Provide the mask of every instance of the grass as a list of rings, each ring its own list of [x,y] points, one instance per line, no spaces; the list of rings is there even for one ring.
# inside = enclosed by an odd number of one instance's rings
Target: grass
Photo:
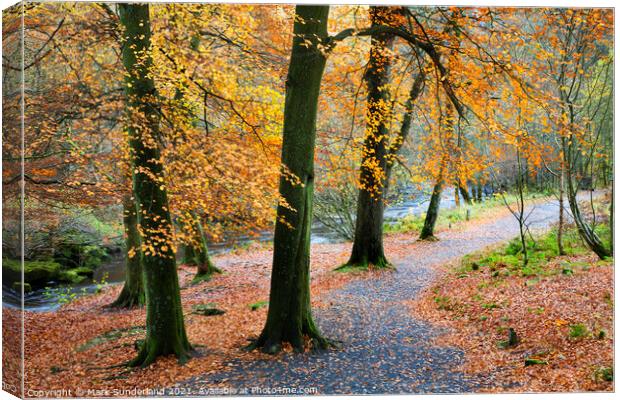
[[[522,246],[519,238],[512,239],[506,246],[494,250],[468,255],[463,258],[461,265],[456,272],[458,277],[476,271],[488,271],[492,277],[514,276],[514,275],[532,278],[525,283],[529,286],[536,285],[539,277],[561,274],[571,275],[578,269],[586,270],[591,267],[586,263],[580,262],[563,261],[553,268],[549,268],[549,261],[559,255],[557,244],[557,228],[545,234],[534,239],[528,238],[526,244],[528,255],[528,264],[524,266],[523,261]],[[591,251],[585,246],[575,228],[564,230],[563,237],[563,246],[567,256],[573,256],[587,254]],[[602,237],[608,234],[608,225],[599,225],[596,232]]]
[[[434,298],[435,303],[437,304],[437,308],[441,310],[445,310],[448,311],[453,309],[453,305],[452,302],[449,297],[445,296],[438,296]]]
[[[269,302],[267,301],[262,300],[248,305],[252,311],[255,311],[261,308],[268,306]]]
[[[603,380],[608,382],[612,382],[614,377],[613,369],[613,365],[612,367],[599,367],[595,372],[595,379],[598,380]]]
[[[578,324],[570,325],[569,330],[569,336],[574,339],[581,339],[590,336],[590,332],[587,327],[583,324],[579,323],[581,324]]]

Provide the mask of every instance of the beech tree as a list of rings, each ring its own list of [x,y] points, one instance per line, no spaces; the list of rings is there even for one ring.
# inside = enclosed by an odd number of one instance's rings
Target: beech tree
[[[142,252],[143,270],[146,298],[146,337],[136,358],[129,362],[129,366],[148,366],[159,356],[173,354],[182,362],[187,360],[192,349],[186,335],[182,311],[172,234],[173,230],[168,203],[163,166],[160,159],[159,128],[159,116],[157,108],[157,94],[154,82],[150,74],[152,63],[150,52],[150,27],[149,4],[126,4],[118,5],[124,40],[122,60],[126,70],[125,85],[128,119],[128,131],[133,172],[133,193],[137,204],[138,222],[142,238]]]
[[[143,280],[142,257],[140,233],[138,229],[138,218],[136,204],[132,195],[126,195],[123,201],[123,220],[125,240],[125,254],[126,272],[124,285],[117,299],[110,305],[111,307],[128,308],[145,305],[145,297]]]
[[[367,89],[366,129],[361,161],[356,221],[352,252],[346,265],[366,267],[370,264],[378,268],[391,266],[384,255],[383,240],[384,187],[386,179],[390,113],[390,95],[389,91],[390,75],[390,52],[394,39],[394,35],[383,32],[370,34],[371,42],[370,55],[364,78]],[[371,6],[369,10],[371,24],[371,28],[389,24],[393,18],[393,9],[388,7]]]
[[[187,218],[183,219],[182,229],[186,230],[186,235],[191,239],[190,243],[183,243],[184,252],[183,257],[183,263],[189,265],[194,265],[198,268],[193,281],[195,283],[205,280],[209,280],[213,274],[221,273],[221,270],[215,266],[209,255],[207,239],[201,220],[194,212],[187,212]]]
[[[304,337],[310,338],[316,347],[325,348],[330,342],[322,336],[312,317],[310,299],[310,231],[312,223],[312,211],[314,180],[314,154],[318,97],[326,60],[325,52],[320,48],[326,42],[329,6],[317,6],[297,5],[295,11],[294,34],[289,68],[286,81],[286,92],[284,116],[282,154],[282,174],[279,187],[281,200],[278,206],[275,230],[272,274],[267,321],[261,334],[249,348],[259,348],[268,353],[277,353],[281,348],[282,343],[289,343],[298,351],[304,351]]]

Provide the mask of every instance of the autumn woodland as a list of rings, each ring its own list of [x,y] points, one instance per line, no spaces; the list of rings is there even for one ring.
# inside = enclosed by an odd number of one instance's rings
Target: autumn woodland
[[[125,397],[165,395],[267,395],[613,391],[614,51],[614,9],[415,6],[61,2],[22,2],[3,11],[2,46],[2,371],[3,389],[19,397]]]

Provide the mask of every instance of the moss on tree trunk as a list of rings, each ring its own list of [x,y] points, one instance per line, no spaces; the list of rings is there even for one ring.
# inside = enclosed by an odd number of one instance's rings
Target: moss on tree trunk
[[[118,297],[110,306],[117,308],[129,308],[143,306],[145,302],[145,296],[143,280],[143,275],[141,255],[141,245],[140,234],[138,230],[138,220],[136,208],[136,204],[132,196],[128,195],[123,199],[123,218],[125,234],[125,248],[126,276],[123,288]]]
[[[192,265],[197,265],[196,258],[196,253],[193,245],[187,244],[182,244],[183,252],[182,264],[189,265],[194,266]]]
[[[390,103],[389,85],[391,61],[388,53],[394,39],[393,35],[382,33],[371,34],[371,45],[369,61],[364,78],[368,90],[366,113],[367,124],[360,170],[360,181],[361,187],[358,194],[356,224],[352,252],[349,260],[346,265],[365,267],[370,264],[379,268],[391,266],[384,255],[383,240],[383,225],[384,199],[383,192],[385,183],[382,177],[387,171],[387,140],[389,133],[390,116],[386,105]],[[387,7],[370,6],[370,16],[373,27],[388,24],[390,19],[390,14]]]
[[[146,338],[136,358],[129,362],[129,366],[145,366],[150,364],[159,356],[174,354],[182,363],[190,356],[191,348],[185,332],[177,272],[172,240],[172,223],[169,211],[163,166],[160,159],[159,138],[159,115],[157,107],[157,94],[153,79],[149,73],[152,66],[150,54],[150,29],[149,8],[147,4],[122,4],[118,5],[124,39],[122,57],[126,73],[125,82],[130,150],[133,170],[133,189],[138,211],[138,222],[142,235],[142,256],[146,303]]]
[[[282,343],[290,343],[297,351],[303,351],[305,338],[311,338],[318,347],[326,347],[329,343],[320,333],[313,321],[310,303],[310,230],[312,222],[312,215],[316,121],[319,91],[326,60],[324,55],[315,46],[327,37],[327,23],[329,6],[313,6],[297,5],[292,51],[286,84],[286,91],[283,132],[282,163],[287,171],[281,177],[279,187],[280,194],[290,206],[278,205],[274,241],[274,252],[268,315],[265,326],[260,336],[249,348],[260,348],[269,354],[280,351]],[[303,41],[313,43],[307,47]]]

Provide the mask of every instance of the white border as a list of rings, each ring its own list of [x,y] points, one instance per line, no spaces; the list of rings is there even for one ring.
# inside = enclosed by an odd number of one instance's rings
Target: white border
[[[337,0],[332,2],[323,0],[308,0],[286,1],[281,0],[261,1],[254,0],[232,1],[228,0],[212,1],[195,1],[193,2],[212,3],[252,3],[275,4],[329,4],[333,5],[350,4],[389,4],[422,5],[432,6],[436,5],[514,7],[592,7],[615,8],[615,2],[607,0],[575,1],[560,0],[526,1],[505,0],[501,1],[496,0],[474,1],[417,0],[373,1]],[[614,393],[559,393],[555,394],[469,394],[447,395],[410,395],[390,396],[401,399],[410,399],[423,396],[424,399],[445,399],[448,395],[450,399],[470,398],[473,396],[477,398],[510,399],[537,399],[547,400],[556,399],[569,400],[592,399],[612,399],[616,397]],[[619,111],[614,92],[614,139],[618,138],[618,130],[615,124],[615,117]],[[312,398],[340,400],[349,399],[353,396],[312,396]],[[2,10],[19,2],[10,0],[0,0],[0,6]],[[620,165],[614,152],[615,167],[614,172],[614,177],[620,177]],[[190,1],[166,0],[150,0],[151,3],[181,3]],[[614,337],[619,333],[617,316],[614,308]],[[3,391],[0,391],[0,400],[9,399],[15,399],[15,397]],[[618,43],[618,33],[614,17],[614,43]],[[616,193],[614,209],[618,210],[619,201],[620,193]],[[364,396],[364,399],[381,399],[387,396]],[[619,68],[615,67],[615,82],[619,82]],[[614,236],[619,237],[619,225],[615,223]],[[617,373],[618,358],[614,357],[615,364],[614,368]],[[266,397],[244,397],[244,399],[263,399]],[[618,270],[615,269],[614,282],[618,277]],[[617,304],[618,297],[616,293],[614,304]],[[614,353],[616,353],[616,343],[614,343]],[[84,0],[90,2],[97,2],[93,0]],[[2,367],[0,362],[0,377]],[[2,353],[0,348],[0,358]]]

